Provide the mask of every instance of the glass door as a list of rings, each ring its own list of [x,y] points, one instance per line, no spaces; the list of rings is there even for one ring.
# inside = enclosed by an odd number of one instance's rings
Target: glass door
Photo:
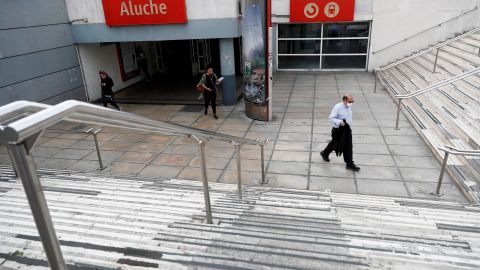
[[[349,23],[330,23],[308,24],[279,24],[277,34],[277,68],[281,70],[365,70],[367,66],[367,61],[369,42],[369,34],[370,22],[351,22]]]
[[[191,56],[192,70],[193,76],[194,76],[200,73],[205,73],[206,71],[206,66],[211,62],[210,41],[205,39],[201,39],[199,40],[191,40]]]
[[[167,72],[166,67],[165,58],[164,60],[163,53],[162,44],[161,42],[157,42],[156,45],[156,57],[157,69],[159,73],[165,73]]]

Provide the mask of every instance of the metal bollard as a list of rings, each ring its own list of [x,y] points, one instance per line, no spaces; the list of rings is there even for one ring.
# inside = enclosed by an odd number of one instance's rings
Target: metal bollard
[[[436,71],[437,64],[438,60],[438,57],[440,49],[437,49],[435,60],[434,65],[433,72],[431,73],[435,73]]]
[[[447,152],[445,152],[444,161],[443,159],[442,167],[439,178],[436,190],[434,193],[430,193],[433,195],[438,197],[441,196],[443,195],[441,193],[440,195],[441,184],[442,186],[443,177],[445,172],[448,159],[449,155],[449,153]]]
[[[196,137],[194,135],[190,136],[196,141],[199,149],[201,164],[202,181],[204,198],[205,202],[206,215],[207,223],[209,224],[213,224],[212,212],[211,207],[209,191],[209,187],[207,175],[207,171],[205,155],[205,151],[204,142],[200,140]]]
[[[15,169],[18,173],[23,185],[39,234],[42,243],[51,269],[58,270],[67,270],[66,266],[52,220],[46,201],[33,158],[27,151],[27,147],[25,143],[23,143],[16,145],[12,145],[8,147]]]
[[[241,200],[242,198],[242,190],[243,190],[242,186],[241,167],[241,156],[240,149],[241,145],[239,144],[235,144],[237,155],[237,169],[238,185],[237,198]]]
[[[396,123],[395,128],[397,130],[399,130],[399,122],[401,107],[402,99],[399,99],[398,104],[396,119]]]

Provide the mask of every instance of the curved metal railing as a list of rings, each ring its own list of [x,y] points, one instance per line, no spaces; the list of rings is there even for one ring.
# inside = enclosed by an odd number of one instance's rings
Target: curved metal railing
[[[480,157],[480,150],[468,149],[462,149],[455,147],[447,145],[442,146],[444,147],[439,147],[438,149],[445,152],[445,154],[443,160],[442,166],[437,185],[436,191],[431,193],[433,194],[431,195],[440,196],[441,196],[440,191],[442,183],[448,160],[450,154],[452,155],[469,156]],[[475,201],[480,201],[480,198],[475,194],[470,194],[475,197]]]
[[[33,102],[19,101],[0,107],[0,144],[6,146],[16,173],[20,178],[24,187],[49,263],[52,269],[66,269],[65,263],[38,175],[32,153],[33,148],[44,130],[51,126],[64,120],[69,121],[144,131],[168,135],[180,135],[187,136],[196,142],[199,148],[203,191],[205,202],[206,222],[213,225],[206,166],[204,141],[198,138],[214,139],[231,143],[235,146],[237,155],[238,199],[242,199],[241,159],[240,148],[242,144],[259,145],[261,152],[262,182],[265,183],[264,156],[264,145],[268,143],[268,138],[264,141],[254,140],[198,129],[168,122],[155,120],[125,112],[118,111],[78,101],[71,100],[52,106]]]
[[[407,99],[412,98],[430,91],[435,90],[443,86],[451,84],[457,81],[462,80],[467,77],[480,73],[480,67],[477,67],[477,68],[470,70],[466,72],[445,80],[419,90],[414,92],[403,95],[395,95],[395,96],[398,100],[398,104],[396,118],[396,123],[395,128],[398,129],[399,123],[400,112],[403,99]]]

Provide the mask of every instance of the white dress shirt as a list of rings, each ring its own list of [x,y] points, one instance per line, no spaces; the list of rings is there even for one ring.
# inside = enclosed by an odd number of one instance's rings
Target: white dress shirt
[[[330,114],[329,119],[332,123],[334,128],[338,128],[341,124],[341,122],[345,119],[347,123],[351,126],[352,124],[352,111],[351,107],[346,106],[342,101],[334,106]]]

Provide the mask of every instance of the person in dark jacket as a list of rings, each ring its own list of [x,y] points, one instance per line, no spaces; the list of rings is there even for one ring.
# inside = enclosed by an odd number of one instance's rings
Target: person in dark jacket
[[[216,114],[216,99],[217,95],[218,85],[220,82],[219,78],[217,76],[213,71],[213,67],[210,65],[208,66],[207,67],[207,73],[203,74],[202,78],[198,84],[198,86],[202,86],[204,89],[203,93],[205,101],[205,115],[209,114],[208,113],[208,109],[210,103],[213,111],[213,115],[215,119],[219,119],[218,118]]]
[[[352,121],[352,106],[354,102],[353,96],[350,94],[346,94],[342,97],[342,101],[334,106],[330,114],[329,119],[333,125],[332,131],[331,133],[332,139],[323,151],[319,152],[322,158],[325,162],[330,162],[329,155],[334,150],[338,156],[342,154],[346,165],[346,169],[359,172],[360,168],[354,164],[353,157],[353,148],[351,127]]]
[[[107,107],[107,103],[109,103],[119,110],[120,110],[120,108],[113,100],[113,94],[112,87],[114,86],[114,82],[113,81],[108,75],[105,71],[100,71],[99,73],[101,81],[101,88],[102,100],[104,107]]]

